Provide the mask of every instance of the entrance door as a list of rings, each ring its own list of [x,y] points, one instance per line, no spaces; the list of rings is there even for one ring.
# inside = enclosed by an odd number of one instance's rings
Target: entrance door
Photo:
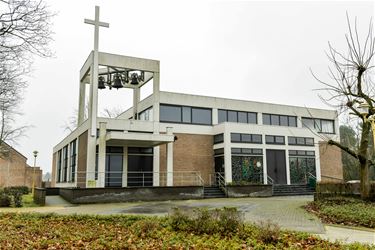
[[[127,185],[135,187],[148,186],[153,186],[153,148],[142,148],[128,147],[128,168]]]
[[[106,167],[105,186],[108,187],[122,187],[122,180],[123,158],[123,148],[121,147],[107,147],[106,160],[106,164],[105,169]]]
[[[273,150],[268,149],[266,150],[267,164],[267,174],[274,180],[274,184],[287,184],[286,171],[286,163],[285,150]]]

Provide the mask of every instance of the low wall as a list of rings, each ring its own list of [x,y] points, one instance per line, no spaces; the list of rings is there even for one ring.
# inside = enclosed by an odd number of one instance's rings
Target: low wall
[[[59,194],[66,200],[74,204],[101,203],[123,202],[136,201],[149,201],[172,200],[195,199],[199,199],[203,198],[203,187],[191,186],[187,187],[143,187],[137,188],[133,187],[115,188],[60,188]]]
[[[59,195],[59,192],[60,188],[53,187],[49,187],[47,188],[46,189],[46,194],[47,196],[52,195]]]
[[[227,196],[230,197],[268,197],[272,196],[272,185],[254,184],[252,185],[233,185],[227,186]]]
[[[45,205],[46,197],[46,189],[40,188],[35,188],[34,190],[34,194],[33,199],[36,204],[43,206]]]
[[[360,183],[317,183],[316,190],[314,194],[314,200],[317,200],[331,197],[340,196],[345,196],[360,197]],[[370,198],[371,200],[375,200],[375,183],[372,183],[370,189]]]

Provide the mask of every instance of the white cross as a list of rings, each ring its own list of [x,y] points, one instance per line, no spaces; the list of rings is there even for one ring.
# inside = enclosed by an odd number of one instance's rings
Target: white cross
[[[95,20],[88,19],[84,19],[84,23],[93,25],[95,26],[94,33],[94,52],[96,52],[98,51],[99,35],[99,26],[109,28],[109,23],[101,22],[99,20],[99,6],[95,6]]]

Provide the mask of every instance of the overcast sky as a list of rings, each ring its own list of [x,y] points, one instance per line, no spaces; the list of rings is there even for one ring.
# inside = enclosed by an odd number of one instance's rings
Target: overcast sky
[[[324,108],[329,108],[321,102],[315,89],[321,86],[311,77],[310,67],[319,75],[326,76],[328,61],[324,53],[327,49],[327,42],[331,41],[336,47],[345,51],[344,35],[347,31],[345,11],[352,17],[358,16],[359,28],[365,33],[374,11],[374,2],[346,1],[319,2],[315,1],[266,2],[262,1],[143,1],[85,0],[75,1],[47,0],[51,10],[57,13],[52,29],[55,33],[51,47],[56,57],[49,59],[36,59],[21,109],[24,115],[19,118],[19,123],[33,125],[15,147],[27,157],[30,165],[33,161],[32,150],[39,150],[37,162],[45,171],[51,171],[52,147],[68,134],[63,127],[65,123],[78,107],[79,71],[93,47],[93,26],[82,23],[84,18],[94,19],[94,5],[100,5],[100,21],[110,22],[110,28],[100,28],[100,51],[159,60],[161,61],[161,90],[302,106]],[[125,89],[100,92],[100,109],[110,107],[129,108],[131,103],[130,95]]]

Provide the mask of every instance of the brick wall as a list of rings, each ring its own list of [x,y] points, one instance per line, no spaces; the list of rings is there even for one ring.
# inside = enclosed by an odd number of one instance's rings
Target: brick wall
[[[78,150],[77,169],[77,186],[82,188],[86,187],[86,175],[85,175],[87,167],[87,147],[88,135],[88,131],[86,131],[80,135],[78,141]]]
[[[206,185],[209,183],[209,174],[214,173],[213,145],[213,135],[181,134],[174,134],[177,136],[177,140],[174,142],[173,151],[173,159],[174,171],[199,171]],[[167,170],[166,163],[166,145],[162,145],[160,148],[160,171],[162,172]],[[179,182],[177,174],[174,180],[176,186]]]
[[[51,187],[55,187],[56,181],[56,174],[57,168],[56,170],[57,166],[56,163],[57,157],[57,153],[56,151],[53,155],[52,160],[52,167],[51,182]]]
[[[32,181],[33,175],[35,172],[35,187],[41,187],[42,177],[42,170],[38,167],[36,167],[34,172],[34,168],[29,166],[26,162],[28,159],[17,151],[10,147],[10,153],[2,158],[0,158],[0,187],[13,186],[28,186],[30,189],[32,186]]]
[[[320,161],[321,175],[321,179],[323,182],[326,181],[333,182],[343,180],[343,170],[341,156],[341,150],[335,146],[329,145],[325,142],[319,142]]]

